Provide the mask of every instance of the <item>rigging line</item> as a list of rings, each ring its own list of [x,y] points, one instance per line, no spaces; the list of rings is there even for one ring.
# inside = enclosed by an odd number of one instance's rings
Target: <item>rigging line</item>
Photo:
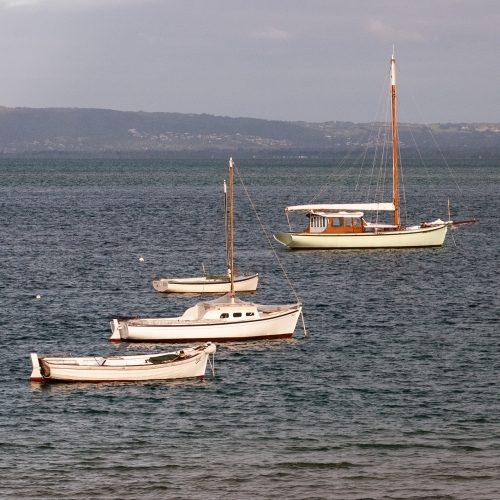
[[[387,173],[387,167],[389,151],[389,145],[386,139],[384,143],[386,147],[384,150],[385,156],[381,158],[377,183],[376,195],[376,199],[380,200],[384,199],[385,188],[385,184]],[[388,114],[385,119],[388,120]],[[387,109],[387,113],[389,113],[388,108]]]
[[[463,191],[458,183],[454,174],[442,152],[430,127],[424,117],[419,106],[418,105],[413,94],[409,88],[410,94],[416,107],[417,108],[422,119],[426,127],[429,132],[436,147],[439,153],[447,168],[449,173],[462,197],[462,202],[466,209],[467,213],[472,213],[469,206],[465,201],[465,195]]]
[[[379,139],[381,132],[383,138],[382,145],[383,143],[379,167],[379,172],[375,192],[376,199],[383,200],[384,198],[384,191],[389,149],[387,138],[387,134],[390,112],[390,99],[389,86],[390,64],[389,66],[389,71],[386,72],[383,87],[381,93],[380,103],[382,103],[382,99],[385,94],[386,97],[384,101],[385,117],[382,122],[383,125],[379,126]],[[376,164],[376,160],[374,158],[374,165]],[[379,185],[381,181],[383,185]],[[380,112],[384,111],[382,108]],[[378,212],[377,217],[378,219]]]
[[[366,134],[366,129],[362,134],[358,141],[351,144],[349,149],[335,169],[327,178],[322,187],[319,191],[311,200],[311,202],[318,198],[329,186],[329,183],[343,164],[349,159],[353,151],[355,150],[359,143]],[[342,177],[342,173],[340,177]]]
[[[212,263],[213,253],[213,249],[215,241],[215,238],[218,233],[220,213],[222,212],[218,203],[218,207],[216,211],[215,222],[214,227],[212,231],[212,236],[210,245],[209,250],[209,264],[211,267]]]
[[[351,144],[350,148],[339,164],[337,166],[333,172],[328,176],[323,186],[314,197],[310,199],[308,203],[310,204],[314,201],[321,195],[325,192],[329,185],[330,180],[335,176],[337,172],[340,168],[349,158],[352,153],[358,146],[360,142],[364,137],[368,131],[365,130],[362,134],[360,138],[353,144]]]
[[[379,145],[380,131],[380,126],[377,127],[377,134],[374,133],[375,125],[375,121],[370,122],[370,132],[365,150],[364,149],[365,154],[364,154],[362,163],[360,167],[355,191],[356,191],[359,184],[361,178],[361,174],[364,167],[366,158],[368,154],[368,149],[370,145],[373,140],[375,141],[374,153],[374,157],[376,157]],[[372,169],[373,167],[373,159],[372,161]],[[377,113],[378,115],[378,108]]]
[[[237,168],[235,163],[233,161],[233,167],[244,190],[255,214],[258,220],[262,230],[268,242],[283,273],[298,303],[300,300],[287,274],[284,266],[279,258],[275,249],[272,244],[264,225],[257,211],[252,199],[240,174]]]
[[[368,153],[368,146],[367,146],[364,151],[362,158],[360,167],[358,171],[358,175],[356,179],[355,186],[353,191],[352,198],[354,200],[358,199],[357,198],[358,189],[360,184],[361,174],[364,168]],[[370,135],[368,139],[368,145],[370,142],[371,135],[371,131],[370,130]]]
[[[366,202],[370,201],[371,192],[372,188],[375,169],[375,166],[377,162],[377,156],[380,151],[380,140],[381,128],[379,125],[378,130],[377,141],[372,160],[371,164],[371,168],[369,172],[368,185],[366,196]],[[384,143],[382,143],[382,148],[381,157],[384,153],[383,147],[384,149]]]
[[[374,190],[374,195],[375,199],[380,199],[379,190],[378,191],[379,180],[375,181],[375,187],[373,184],[375,176],[375,171],[377,163],[377,156],[380,151],[380,161],[378,171],[378,179],[380,178],[380,171],[386,166],[389,152],[389,144],[387,140],[387,133],[388,127],[387,127],[390,111],[390,96],[385,87],[383,92],[387,95],[385,107],[385,116],[379,124],[378,128],[377,147],[372,161],[372,165],[367,193],[366,201],[369,202],[371,198],[372,185]],[[373,220],[373,213],[372,218]]]
[[[392,98],[390,92],[387,92],[386,122],[385,145],[385,157],[383,162],[381,162],[381,169],[383,172],[382,183],[383,181],[380,197],[381,200],[385,200],[386,180],[389,175],[389,171],[392,178],[392,162],[393,161],[389,162],[389,157],[392,161],[392,149],[393,145],[392,140]],[[393,195],[392,190],[392,182],[389,190],[390,194],[387,199],[392,199]],[[386,140],[390,133],[391,140]],[[389,122],[391,124],[389,127]],[[397,126],[396,129],[397,132]]]
[[[384,81],[381,89],[376,112],[374,119],[372,122],[372,128],[374,128],[376,123],[378,123],[376,141],[369,180],[366,199],[368,202],[370,199],[370,193],[372,185],[372,180],[374,176],[374,170],[375,168],[377,155],[379,151],[379,147],[381,142],[380,138],[382,131],[382,127],[377,120],[378,115],[383,112],[382,105],[385,101],[386,119],[387,122],[388,105],[387,107],[387,97],[384,102],[384,95],[387,95],[387,87],[389,75],[389,72],[386,72]],[[385,146],[385,138],[382,144],[382,150],[381,155],[383,158]]]
[[[398,144],[397,142],[398,152],[398,167],[400,183],[402,188],[403,199],[403,203],[405,218],[405,224],[408,225],[408,216],[407,203],[405,183],[404,176],[404,170],[402,164],[401,147],[399,139],[399,128],[397,134],[397,138]],[[399,205],[401,207],[401,201]]]
[[[344,189],[347,182],[350,177],[350,173],[359,162],[361,158],[362,158],[366,155],[366,151],[361,151],[357,158],[353,159],[353,163],[343,172],[338,176],[338,181],[335,187],[335,195],[339,198],[343,199],[341,192],[343,188]],[[351,198],[353,195],[352,190],[350,194]]]
[[[371,180],[373,177],[373,171],[376,160],[377,154],[379,150],[380,143],[381,143],[380,139],[382,128],[379,123],[377,129],[377,133],[372,135],[373,131],[374,132],[376,120],[371,122],[370,134],[367,145],[365,149],[365,157],[363,158],[363,162],[359,170],[358,178],[355,191],[356,191],[361,177],[361,173],[364,166],[364,161],[368,153],[368,148],[373,136],[374,137],[375,143],[374,151],[371,166],[371,173],[369,178],[369,182],[367,192],[367,200],[369,200],[369,196],[371,185]],[[382,95],[381,95],[377,109],[377,117],[379,112]],[[384,148],[385,143],[382,143]],[[384,87],[382,90],[384,94]],[[385,82],[384,85],[385,88]]]
[[[388,167],[388,162],[390,146],[387,140],[387,134],[389,129],[387,125],[390,114],[390,95],[388,92],[385,111],[386,112],[385,121],[382,122],[380,129],[385,131],[383,134],[383,140],[382,142],[383,146],[377,172],[377,178],[374,189],[375,200],[383,200],[384,198],[385,182],[386,174]],[[374,170],[378,160],[374,157],[373,171]]]
[[[408,130],[411,136],[421,162],[424,167],[425,171],[435,198],[438,206],[440,205],[440,198],[435,185],[425,162],[419,149],[415,138],[410,126],[407,121]],[[403,108],[399,104],[400,113],[407,119]]]
[[[368,149],[370,145],[373,140],[374,132],[375,122],[371,122],[369,125],[369,131],[368,140],[364,152],[361,163],[356,180],[356,182],[353,195],[353,199],[356,199],[356,195],[360,182],[362,172],[364,169],[367,158],[368,153]],[[374,150],[376,151],[377,145],[378,140],[375,140],[375,146]]]
[[[356,166],[359,166],[359,172],[355,190],[357,190],[357,188],[361,174],[361,171],[364,165],[368,150],[368,143],[367,146],[361,151],[357,157],[352,159],[352,164],[344,171],[338,174],[337,183],[335,186],[335,193],[334,197],[341,197],[340,193],[347,183],[348,179],[352,177],[351,172]],[[368,133],[369,135],[368,141],[370,140],[372,129],[367,129],[364,134],[365,137]],[[351,189],[348,194],[348,196],[353,199],[355,198],[355,193]],[[325,191],[328,186],[324,186],[318,195]],[[336,173],[335,171],[330,177]]]
[[[363,169],[368,152],[368,148],[373,136],[373,130],[375,126],[375,121],[369,123],[368,128],[364,132],[358,139],[336,170],[349,158],[350,158],[355,149],[360,145],[361,141],[367,137],[367,142],[365,147],[355,160],[353,158],[353,164],[349,167],[347,171],[342,174],[339,178],[345,177],[344,178],[346,181],[349,174],[350,176],[350,171],[354,169],[356,165],[360,164],[359,168],[359,172],[355,186],[354,192],[351,192],[351,198],[354,198],[354,196],[357,191],[359,185],[359,181],[361,177],[361,173]],[[329,176],[328,181],[335,175],[336,171]],[[326,190],[326,185],[322,190],[317,196]]]
[[[330,182],[342,165],[349,159],[351,155],[358,147],[363,139],[368,135],[368,141],[366,146],[364,149],[364,155],[367,155],[368,146],[372,133],[375,124],[375,120],[369,124],[369,128],[365,130],[352,146],[332,173],[327,178],[323,186],[313,198],[308,202],[311,203],[324,193],[329,186]],[[385,86],[389,75],[386,72],[386,76],[379,99],[375,118],[378,114],[380,109]],[[353,164],[343,176],[346,178],[350,170],[353,169],[356,163],[363,155],[362,153]],[[360,168],[361,171],[362,166]]]
[[[374,157],[376,157],[378,149],[379,142],[380,130],[379,129],[375,139],[372,139],[373,135],[372,135],[375,125],[373,122],[369,125],[371,126],[370,131],[370,136],[369,134],[367,145],[362,156],[362,161],[358,173],[355,186],[353,198],[356,199],[355,195],[357,192],[360,184],[361,176],[365,166],[365,161],[367,160],[368,152],[368,147],[372,140],[375,140]],[[371,182],[369,182],[368,191],[369,192]],[[372,169],[373,167],[373,159],[372,161]],[[380,129],[380,127],[377,128]]]
[[[455,247],[457,247],[457,244],[453,234],[451,231],[452,230],[456,228],[452,227],[450,231],[450,233],[452,237],[454,244]]]
[[[398,160],[399,177],[402,189],[403,195],[403,203],[405,215],[405,222],[408,226],[408,215],[406,195],[405,187],[404,174],[404,170],[402,166],[401,149],[399,138],[399,128],[397,131]],[[400,207],[401,209],[401,202]]]

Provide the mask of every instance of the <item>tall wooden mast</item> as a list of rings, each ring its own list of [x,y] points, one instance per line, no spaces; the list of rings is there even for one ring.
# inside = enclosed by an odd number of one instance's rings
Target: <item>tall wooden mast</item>
[[[225,179],[223,183],[224,207],[224,221],[225,239],[226,261],[226,269],[229,271],[229,228],[228,205],[228,197],[226,181]]]
[[[231,301],[234,302],[235,293],[234,284],[234,240],[233,207],[233,161],[231,157],[229,160],[229,266],[231,285],[230,293],[231,295]]]
[[[396,226],[400,227],[399,199],[398,188],[398,171],[397,142],[397,129],[396,106],[396,78],[395,74],[396,70],[396,62],[393,53],[390,63],[390,81],[391,103],[392,129],[392,148],[393,170],[393,202],[394,206],[393,223]]]

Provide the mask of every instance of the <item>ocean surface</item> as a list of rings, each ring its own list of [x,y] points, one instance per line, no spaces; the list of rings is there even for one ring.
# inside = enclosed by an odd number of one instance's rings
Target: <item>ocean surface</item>
[[[239,181],[236,187],[236,266],[240,272],[257,270],[261,276],[258,292],[243,297],[260,303],[293,303],[295,295],[280,267],[280,261],[303,305],[308,339],[299,323],[292,340],[217,345],[214,379],[208,369],[205,380],[119,384],[30,384],[30,353],[70,352],[79,356],[169,351],[171,346],[109,343],[109,319],[117,315],[170,316],[180,314],[201,297],[158,294],[150,284],[154,277],[200,275],[203,263],[211,274],[224,271],[221,182],[227,177],[225,161],[84,161],[0,160],[0,342],[0,499],[412,499],[500,499],[500,345],[499,341],[500,233],[498,229],[500,164],[479,159],[448,162],[452,173],[437,160],[426,167],[411,163],[404,179],[409,221],[447,219],[447,198],[453,219],[479,218],[479,223],[449,231],[443,248],[382,251],[293,251],[267,240]],[[284,206],[309,202],[336,168],[331,160],[235,161],[262,223],[269,233],[287,228]],[[330,177],[332,188],[316,201],[331,201],[336,188],[352,193],[363,183]],[[306,227],[306,217],[297,214],[291,221],[296,230]]]

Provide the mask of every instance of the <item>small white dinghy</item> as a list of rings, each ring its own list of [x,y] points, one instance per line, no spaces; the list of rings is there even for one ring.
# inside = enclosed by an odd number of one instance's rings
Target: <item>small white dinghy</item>
[[[127,356],[87,357],[59,357],[39,356],[35,353],[30,353],[33,369],[30,378],[30,382],[128,382],[196,378],[204,378],[207,363],[210,354],[214,355],[217,347],[210,342],[206,344],[173,352]]]
[[[231,281],[229,275],[223,276],[206,276],[191,278],[164,278],[153,281],[153,286],[157,291],[165,293],[205,293],[209,294],[218,293],[229,293],[231,288]],[[252,292],[256,290],[259,276],[257,272],[253,274],[247,274],[239,276],[235,276],[234,281],[235,292]]]

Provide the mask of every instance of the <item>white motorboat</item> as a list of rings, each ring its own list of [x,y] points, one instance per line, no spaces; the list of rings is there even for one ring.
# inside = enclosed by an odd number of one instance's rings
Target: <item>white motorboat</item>
[[[390,99],[392,142],[392,202],[316,204],[289,206],[285,208],[286,215],[291,212],[305,212],[309,220],[308,227],[303,231],[280,232],[273,235],[278,242],[292,249],[356,249],[438,247],[443,245],[448,228],[455,225],[476,222],[476,220],[456,221],[438,219],[432,222],[425,222],[415,225],[403,225],[400,218],[400,206],[398,176],[398,139],[396,113],[396,62],[393,54],[390,63]],[[385,211],[392,212],[392,223],[381,222],[378,215]],[[363,216],[366,210],[376,214],[376,222],[367,222]]]
[[[157,291],[165,293],[229,293],[231,290],[231,283],[229,265],[229,224],[226,181],[223,185],[224,203],[224,218],[226,249],[226,257],[228,270],[226,275],[207,275],[203,264],[204,275],[199,277],[181,278],[162,278],[152,282],[153,286]],[[259,276],[258,273],[245,273],[242,275],[234,277],[234,283],[235,291],[240,292],[253,292],[257,289]]]
[[[50,356],[39,356],[35,353],[30,353],[33,368],[30,378],[31,382],[127,382],[197,378],[204,378],[207,363],[210,354],[214,355],[216,348],[214,344],[208,342],[206,344],[173,352],[127,356],[62,357]]]
[[[129,317],[113,319],[110,324],[112,333],[109,341],[152,342],[168,342],[172,343],[185,342],[213,341],[222,342],[288,338],[292,336],[302,310],[300,302],[286,305],[261,305],[250,302],[244,302],[235,297],[234,261],[233,194],[233,162],[230,158],[229,163],[230,196],[229,221],[229,257],[230,293],[216,300],[200,302],[185,311],[183,315],[178,317],[152,318]]]

